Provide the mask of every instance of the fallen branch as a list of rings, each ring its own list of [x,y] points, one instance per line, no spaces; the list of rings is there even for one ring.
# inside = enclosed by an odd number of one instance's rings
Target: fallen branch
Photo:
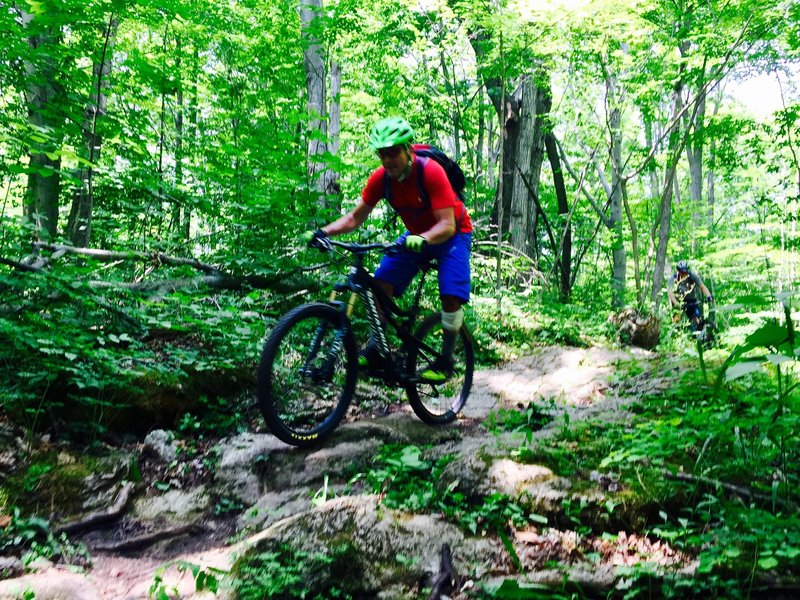
[[[35,242],[33,246],[35,251],[44,250],[54,252],[49,258],[38,257],[33,264],[26,262],[16,262],[0,257],[0,263],[25,272],[39,272],[51,265],[53,260],[66,254],[89,256],[99,260],[111,262],[129,260],[137,260],[151,263],[156,266],[166,265],[175,266],[189,266],[205,274],[198,277],[167,280],[128,282],[89,281],[85,284],[94,289],[125,289],[135,292],[159,296],[182,289],[209,288],[219,290],[266,289],[279,293],[290,293],[302,290],[318,291],[322,283],[319,277],[308,278],[303,274],[323,268],[326,263],[309,266],[298,266],[288,271],[267,276],[263,275],[238,275],[227,273],[217,266],[201,262],[197,259],[172,256],[157,252],[151,253],[130,251],[130,252],[111,251],[93,248],[84,248]]]
[[[745,487],[732,484],[704,476],[695,475],[683,472],[673,473],[665,469],[662,474],[669,479],[694,483],[698,483],[721,488],[733,494],[765,502],[774,502],[782,507],[792,511],[797,511],[798,507],[796,503],[776,497],[774,498],[770,495],[757,492]]]
[[[20,262],[14,261],[1,257],[0,258],[0,264],[8,266],[17,270],[29,272],[35,272],[39,270],[37,267],[33,266]]]
[[[67,523],[56,528],[56,533],[64,533],[73,534],[104,525],[118,518],[122,515],[135,487],[134,482],[126,482],[118,493],[113,505],[104,511],[100,511],[90,514],[78,521]]]
[[[164,529],[134,537],[112,544],[93,545],[91,549],[100,551],[113,552],[127,552],[137,550],[163,540],[168,539],[195,532],[203,529],[195,524],[189,524],[166,529]]]
[[[164,264],[175,266],[189,266],[203,272],[211,274],[219,272],[218,268],[192,258],[176,257],[157,252],[150,253],[129,251],[125,252],[113,251],[91,248],[85,248],[62,245],[48,244],[36,241],[32,246],[37,250],[47,250],[62,255],[66,253],[88,256],[108,261],[127,260],[133,259],[153,263],[157,265]]]
[[[323,282],[319,278],[315,279],[296,277],[298,269],[288,273],[270,277],[257,275],[249,275],[237,276],[220,273],[198,277],[135,283],[131,283],[96,281],[89,282],[88,285],[94,289],[125,289],[135,292],[159,296],[179,290],[208,288],[218,290],[266,289],[280,293],[289,293],[304,289],[313,290],[319,290]]]

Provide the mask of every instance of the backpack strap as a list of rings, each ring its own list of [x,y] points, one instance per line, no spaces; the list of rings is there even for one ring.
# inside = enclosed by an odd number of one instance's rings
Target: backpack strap
[[[416,169],[417,175],[417,185],[423,205],[417,210],[422,211],[428,210],[431,205],[430,197],[426,189],[424,182],[424,171],[425,167],[431,159],[429,156],[417,156],[419,168]],[[385,171],[384,178],[385,187],[384,192],[384,197],[389,204],[393,209],[394,213],[392,223],[396,221],[398,213],[392,200],[392,193],[391,176]],[[466,211],[464,205],[464,199],[462,194],[456,193],[458,200],[462,202],[462,215],[455,221],[458,229]]]
[[[427,210],[430,206],[430,198],[424,185],[424,169],[430,159],[426,157],[417,156],[419,168],[415,170],[417,171],[417,185],[423,204],[419,210]],[[392,199],[392,190],[391,177],[387,171],[384,175],[384,197],[391,207],[395,210],[395,214],[398,214]]]

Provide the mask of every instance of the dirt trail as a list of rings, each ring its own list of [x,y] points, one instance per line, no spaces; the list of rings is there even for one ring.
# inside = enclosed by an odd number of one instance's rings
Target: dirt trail
[[[624,412],[625,396],[614,389],[618,365],[636,360],[640,374],[634,382],[626,381],[626,385],[658,391],[669,383],[664,379],[656,377],[650,368],[654,355],[642,350],[612,350],[601,348],[546,347],[518,360],[476,373],[471,396],[463,412],[463,419],[456,425],[461,437],[470,441],[460,446],[466,448],[494,440],[493,434],[479,425],[492,410],[523,407],[532,402],[548,407],[557,414],[569,413],[572,421],[592,417],[616,419]],[[213,598],[209,593],[196,593],[192,574],[172,567],[162,572],[167,561],[183,561],[205,567],[228,569],[238,549],[225,543],[234,526],[231,521],[230,529],[222,528],[196,536],[153,547],[137,555],[126,556],[95,554],[93,566],[86,577],[69,575],[59,567],[19,579],[0,582],[0,599],[14,597],[12,589],[28,588],[35,591],[37,600],[53,598],[120,600],[147,599],[157,575],[163,580],[164,590],[177,590],[181,598]],[[264,434],[251,438],[266,448],[275,449],[276,439]],[[407,406],[395,420],[417,421]],[[325,453],[336,454],[335,440],[324,449]],[[343,453],[345,444],[353,444],[347,436],[339,444]],[[203,521],[210,525],[214,519],[210,514]],[[287,457],[293,450],[279,449]]]

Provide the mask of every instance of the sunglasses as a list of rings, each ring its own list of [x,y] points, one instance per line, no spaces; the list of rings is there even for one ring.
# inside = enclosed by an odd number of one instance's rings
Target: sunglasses
[[[377,153],[380,158],[396,158],[405,147],[401,145],[386,148],[378,149]]]

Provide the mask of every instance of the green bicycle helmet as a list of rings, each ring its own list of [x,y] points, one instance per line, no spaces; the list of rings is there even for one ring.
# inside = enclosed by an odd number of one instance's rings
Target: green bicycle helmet
[[[400,117],[389,117],[382,120],[375,124],[369,136],[369,146],[374,150],[378,150],[402,144],[408,144],[413,140],[414,136],[413,130],[407,121]]]

